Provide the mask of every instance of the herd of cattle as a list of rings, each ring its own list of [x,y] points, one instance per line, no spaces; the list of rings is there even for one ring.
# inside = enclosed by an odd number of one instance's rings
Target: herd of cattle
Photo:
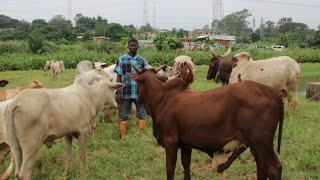
[[[190,179],[190,167],[192,148],[198,149],[206,153],[211,157],[232,152],[230,156],[218,164],[218,172],[222,172],[228,168],[237,157],[249,147],[257,166],[257,179],[281,179],[282,166],[273,148],[273,141],[276,130],[279,124],[278,145],[277,153],[280,149],[284,114],[284,97],[287,97],[289,114],[296,110],[297,102],[297,97],[293,97],[298,85],[301,71],[297,62],[289,57],[284,56],[270,59],[253,61],[249,53],[243,52],[234,56],[231,61],[225,59],[230,52],[230,48],[224,55],[219,55],[211,48],[212,56],[209,65],[207,79],[221,82],[223,86],[209,91],[197,92],[192,91],[192,83],[195,79],[196,68],[190,56],[179,56],[174,59],[173,66],[163,66],[147,69],[141,69],[134,66],[137,74],[127,74],[138,83],[138,101],[144,104],[147,114],[152,117],[153,133],[159,144],[165,148],[167,179],[174,179],[174,175],[178,149],[181,149],[181,156],[185,179]],[[73,136],[78,139],[78,143],[81,174],[85,174],[85,149],[88,136],[95,132],[99,112],[103,112],[107,122],[115,114],[117,105],[115,98],[115,91],[122,88],[124,84],[116,82],[115,65],[108,66],[104,63],[97,63],[93,66],[91,61],[82,61],[77,65],[74,83],[67,87],[56,89],[45,88],[40,82],[35,81],[26,87],[19,87],[0,91],[0,136],[0,162],[3,163],[7,154],[11,151],[11,163],[0,179],[8,179],[15,165],[15,174],[18,179],[30,179],[36,156],[42,144],[50,148],[56,139],[64,137],[65,143],[66,156],[64,174],[68,175],[70,167]],[[51,69],[53,80],[64,70],[64,61],[47,61],[44,70]],[[5,86],[9,81],[0,80],[1,87]]]

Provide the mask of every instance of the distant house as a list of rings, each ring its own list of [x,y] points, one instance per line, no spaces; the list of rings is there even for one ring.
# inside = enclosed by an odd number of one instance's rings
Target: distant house
[[[153,40],[156,36],[158,34],[171,32],[169,30],[163,29],[159,29],[159,30],[147,32],[141,33],[137,36],[139,36],[139,39],[149,40]]]
[[[214,41],[215,44],[219,44],[219,46],[225,47],[229,46],[233,44],[235,44],[235,36],[225,35],[202,35],[197,37],[194,39],[202,41],[208,39]]]
[[[226,47],[231,45],[234,44],[235,44],[235,36],[225,35],[211,35],[213,36],[209,36],[210,41],[211,40],[215,40],[213,41],[217,44],[219,44],[223,47]]]
[[[92,40],[95,42],[99,43],[105,40],[109,40],[110,38],[103,36],[99,36],[97,37],[92,37]]]

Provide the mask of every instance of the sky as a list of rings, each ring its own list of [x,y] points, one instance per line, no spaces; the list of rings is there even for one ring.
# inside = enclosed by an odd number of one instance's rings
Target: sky
[[[144,6],[144,0],[69,0],[71,5],[71,11],[68,11],[68,0],[0,0],[0,13],[16,19],[30,21],[37,19],[44,19],[48,21],[55,15],[62,15],[68,19],[70,13],[72,21],[76,14],[81,13],[86,16],[95,17],[99,15],[111,22],[119,23],[123,25],[127,25],[132,24],[137,27],[141,26],[145,22],[143,14]],[[240,11],[244,9],[248,9],[252,16],[247,19],[250,23],[250,27],[253,27],[253,18],[255,18],[256,29],[260,24],[263,18],[263,22],[270,21],[276,22],[283,17],[292,17],[294,22],[301,22],[307,24],[309,28],[316,29],[320,23],[320,0],[306,0],[302,1],[292,0],[219,0],[223,2],[223,14],[227,15],[233,12]],[[146,10],[148,16],[147,21],[153,26],[155,21],[155,28],[162,29],[182,28],[188,30],[198,29],[210,24],[213,18],[213,1],[217,2],[217,0],[145,0],[148,2]]]

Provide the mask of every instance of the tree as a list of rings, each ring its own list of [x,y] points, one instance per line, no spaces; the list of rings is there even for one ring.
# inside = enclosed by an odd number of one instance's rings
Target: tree
[[[108,25],[108,28],[106,32],[106,36],[111,38],[110,39],[110,40],[114,41],[118,41],[117,42],[121,40],[121,37],[124,37],[126,32],[125,33],[125,29],[119,24],[115,23],[112,23]]]
[[[161,34],[156,35],[156,37],[154,39],[154,43],[156,47],[156,49],[160,51],[165,50],[175,50],[183,48],[184,46],[180,39],[174,35],[159,33]]]
[[[72,24],[70,20],[66,20],[62,15],[57,15],[53,17],[48,23],[48,24],[52,26],[60,29],[64,29],[69,27],[70,29],[72,26]]]
[[[292,18],[290,17],[288,18],[284,17],[280,19],[279,20],[277,24],[279,26],[281,26],[285,24],[290,23],[292,22]]]
[[[135,25],[130,24],[132,25],[127,25],[129,26],[125,25],[124,28],[127,36],[131,38],[135,35],[133,34],[136,34],[137,30],[134,26]]]
[[[252,15],[251,14],[248,9],[244,9],[241,11],[235,12],[230,14],[226,16],[220,21],[217,22],[218,29],[228,34],[233,35],[239,36],[240,35],[244,35],[246,31],[248,31],[249,28],[248,27],[249,23],[245,20]]]
[[[44,45],[44,40],[45,40],[44,36],[40,33],[36,32],[33,32],[28,35],[28,44],[32,52],[38,54],[42,53],[42,49]]]
[[[279,37],[279,34],[277,29],[275,25],[275,22],[269,21],[268,20],[265,24],[264,28],[263,29],[263,33],[265,38],[268,38]]]
[[[3,29],[16,28],[20,22],[18,21],[20,20],[10,18],[9,16],[1,15],[0,16],[0,29]]]
[[[32,27],[38,28],[44,26],[48,25],[48,23],[43,19],[36,19],[32,21]]]
[[[260,34],[258,33],[251,33],[251,40],[252,42],[256,42],[260,40],[261,38],[260,39]]]
[[[140,27],[138,31],[140,33],[142,33],[154,31],[154,29],[148,22],[147,24]]]

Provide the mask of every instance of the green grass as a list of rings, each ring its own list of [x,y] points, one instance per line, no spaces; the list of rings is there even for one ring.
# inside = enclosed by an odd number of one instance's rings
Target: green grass
[[[147,179],[164,179],[166,178],[164,149],[156,143],[155,139],[152,135],[151,118],[148,119],[148,127],[144,133],[140,133],[137,126],[129,122],[129,128],[127,134],[123,140],[119,140],[118,135],[118,126],[114,117],[114,123],[105,124],[100,120],[98,124],[97,135],[89,137],[87,147],[87,174],[85,179]],[[320,179],[320,126],[319,103],[306,100],[304,94],[298,93],[299,101],[297,113],[290,117],[287,116],[287,108],[284,122],[282,143],[281,150],[281,160],[283,167],[283,179],[288,180],[315,179]],[[33,179],[48,179],[53,180],[60,179],[79,179],[79,162],[77,154],[77,141],[74,139],[73,148],[73,152],[74,158],[72,162],[71,174],[66,178],[63,177],[64,155],[64,144],[62,140],[58,140],[57,144],[50,149],[43,146],[36,166],[33,171]],[[241,163],[238,159],[231,166],[223,175],[216,173],[216,170],[210,167],[211,159],[204,153],[193,149],[191,168],[192,178],[201,180],[206,179],[255,179],[256,167],[254,161],[248,150],[242,157],[250,159],[245,163]],[[0,72],[0,79],[6,79],[10,81],[7,87],[14,87],[18,85],[26,85],[33,80],[39,80],[48,88],[64,87],[72,83],[74,79],[75,69],[69,69],[60,75],[58,80],[52,81],[49,75],[45,76],[43,71],[34,70],[32,71],[22,71]],[[221,85],[206,80],[207,65],[197,66],[197,76],[193,87],[197,91],[202,91],[212,89]],[[302,64],[302,79],[315,74],[320,82],[320,64]],[[183,179],[183,170],[180,159],[178,157],[175,179]],[[9,158],[7,158],[5,165],[1,167],[0,172],[3,172],[9,162]]]

